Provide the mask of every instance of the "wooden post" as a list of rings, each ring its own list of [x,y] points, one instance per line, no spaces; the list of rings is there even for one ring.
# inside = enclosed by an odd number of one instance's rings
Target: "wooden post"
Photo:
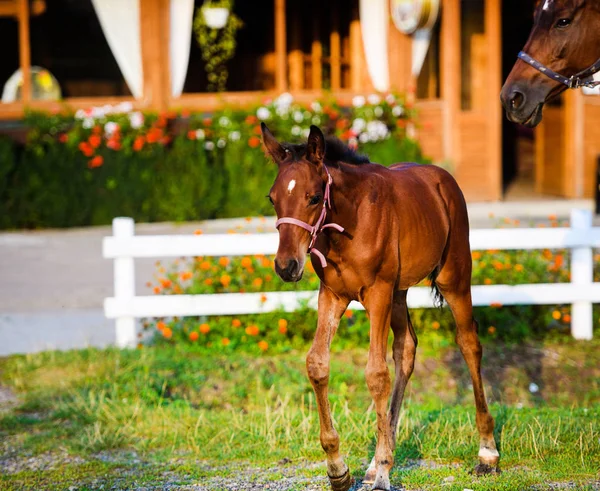
[[[389,66],[390,88],[401,93],[407,93],[407,96],[414,98],[414,94],[409,93],[411,89],[416,90],[416,81],[412,75],[412,37],[399,31],[390,16],[388,30],[388,54]]]
[[[502,10],[501,6],[502,0],[486,0],[484,10],[485,37],[487,42],[487,83],[488,101],[498,101],[502,85],[502,41],[501,20]],[[485,110],[489,121],[487,125],[489,157],[488,166],[489,174],[490,198],[494,200],[500,199],[502,195],[502,109],[499,102],[488,104]]]
[[[288,62],[290,74],[289,80],[290,88],[292,91],[304,89],[304,54],[302,50],[302,41],[301,24],[298,22],[292,22],[290,26],[290,52],[288,56]],[[291,4],[290,6],[297,9],[290,15],[299,14],[296,4]]]
[[[276,71],[275,75],[276,81],[276,89],[280,92],[284,92],[288,89],[287,78],[287,68],[286,60],[287,56],[286,39],[286,0],[274,0],[275,18],[275,44],[276,66]]]
[[[30,34],[29,0],[18,0],[19,47],[20,67],[23,79],[23,83],[21,95],[21,99],[24,104],[29,104],[32,98],[31,79],[31,57]]]
[[[322,90],[322,44],[320,38],[320,8],[313,8],[313,39],[311,47],[312,82],[312,90]],[[312,6],[316,5],[314,2]]]
[[[341,86],[341,46],[339,28],[339,4],[335,1],[330,5],[330,9],[332,17],[332,23],[330,35],[330,49],[331,85],[331,90],[339,90]]]
[[[564,196],[570,198],[582,198],[584,190],[584,172],[585,160],[584,137],[584,102],[581,90],[569,90],[564,93],[564,100],[565,150],[562,165],[565,178],[563,190]]]
[[[460,157],[459,148],[458,118],[460,110],[460,101],[461,83],[460,79],[461,69],[461,58],[460,21],[461,5],[460,0],[442,0],[442,19],[440,39],[441,51],[441,97],[445,103],[445,108],[443,122],[444,148],[444,158],[449,160],[458,167]]]

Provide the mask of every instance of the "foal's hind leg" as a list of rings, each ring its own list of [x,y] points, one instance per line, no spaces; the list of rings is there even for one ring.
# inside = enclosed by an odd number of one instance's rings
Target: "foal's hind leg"
[[[470,285],[470,267],[467,279],[464,274],[457,278],[450,274],[451,268],[446,271],[442,270],[438,279],[438,287],[451,309],[457,325],[456,341],[467,364],[472,380],[476,409],[476,423],[480,435],[479,464],[475,470],[479,473],[485,473],[495,471],[498,465],[499,457],[493,434],[494,426],[494,420],[489,412],[484,392],[481,374],[481,366],[482,348],[478,337],[477,324],[473,318]]]
[[[395,378],[391,398],[389,416],[391,435],[392,448],[395,448],[397,425],[400,411],[406,386],[413,372],[417,344],[417,340],[406,305],[406,291],[399,291],[395,293],[392,307],[391,326],[394,334],[393,351],[393,356],[395,364]],[[363,483],[374,483],[376,475],[376,460],[374,456],[365,475]]]
[[[306,360],[307,372],[315,393],[317,402],[320,422],[320,438],[321,444],[327,456],[327,471],[333,491],[347,491],[351,486],[353,481],[348,468],[339,453],[339,436],[333,425],[328,397],[330,345],[339,323],[341,317],[348,305],[348,301],[335,296],[329,289],[321,285],[318,304],[318,324],[313,343],[308,353]]]

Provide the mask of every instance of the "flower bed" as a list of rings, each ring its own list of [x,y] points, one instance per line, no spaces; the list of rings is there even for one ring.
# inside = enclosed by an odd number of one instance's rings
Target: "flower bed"
[[[374,161],[389,164],[400,161],[426,162],[416,142],[407,137],[407,129],[414,121],[414,112],[396,95],[356,97],[351,108],[342,108],[333,100],[316,101],[307,106],[295,103],[288,93],[278,98],[245,110],[228,108],[210,115],[189,113],[147,114],[132,110],[131,105],[106,106],[68,115],[29,113],[25,122],[30,129],[25,149],[16,148],[9,140],[0,140],[0,228],[43,227],[62,227],[107,224],[116,216],[131,216],[138,222],[199,220],[208,218],[259,215],[270,212],[270,206],[264,197],[275,176],[276,168],[265,159],[261,146],[260,122],[265,121],[280,140],[298,141],[307,136],[309,125],[314,124],[356,146]]]
[[[143,324],[153,342],[186,343],[214,351],[241,349],[257,352],[268,350],[284,351],[307,344],[313,338],[317,317],[316,312],[306,307],[292,313],[279,312],[240,316],[218,316],[200,319],[196,318],[148,320]],[[158,261],[155,281],[147,283],[147,287],[156,295],[318,290],[320,282],[308,260],[303,279],[297,283],[284,283],[273,272],[273,256],[256,256],[211,258],[207,257],[183,258],[165,266]],[[518,251],[489,251],[473,251],[473,285],[556,283],[570,282],[568,250]],[[475,316],[479,322],[481,335],[516,341],[531,337],[541,337],[553,332],[568,333],[570,326],[570,305],[548,306],[504,306],[497,304],[487,308],[475,308]],[[369,330],[366,313],[348,311],[343,318],[337,335],[341,343],[367,345]],[[454,323],[449,309],[411,309],[411,317],[417,331],[427,329],[454,332]],[[538,226],[558,226],[556,219],[552,216],[550,223]],[[600,281],[600,268],[593,273],[596,281]],[[596,326],[600,311],[596,309],[594,314]],[[600,254],[595,254],[595,261],[600,265]]]

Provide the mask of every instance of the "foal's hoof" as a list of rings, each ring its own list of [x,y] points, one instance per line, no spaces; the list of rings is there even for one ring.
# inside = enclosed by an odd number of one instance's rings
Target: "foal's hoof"
[[[486,475],[491,474],[500,474],[500,470],[497,464],[493,465],[488,464],[484,463],[480,463],[474,468],[474,473],[478,476]]]
[[[328,475],[332,491],[348,491],[354,483],[354,478],[350,474],[348,469],[345,474],[339,477],[332,477]]]

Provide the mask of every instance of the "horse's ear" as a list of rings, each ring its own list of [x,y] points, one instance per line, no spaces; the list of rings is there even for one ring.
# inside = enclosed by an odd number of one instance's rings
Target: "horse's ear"
[[[317,126],[311,125],[310,132],[308,137],[306,155],[308,160],[316,164],[322,163],[325,156],[325,138],[322,132]]]
[[[263,141],[266,151],[277,164],[284,160],[286,156],[286,152],[270,131],[264,122],[261,122],[261,128]]]

